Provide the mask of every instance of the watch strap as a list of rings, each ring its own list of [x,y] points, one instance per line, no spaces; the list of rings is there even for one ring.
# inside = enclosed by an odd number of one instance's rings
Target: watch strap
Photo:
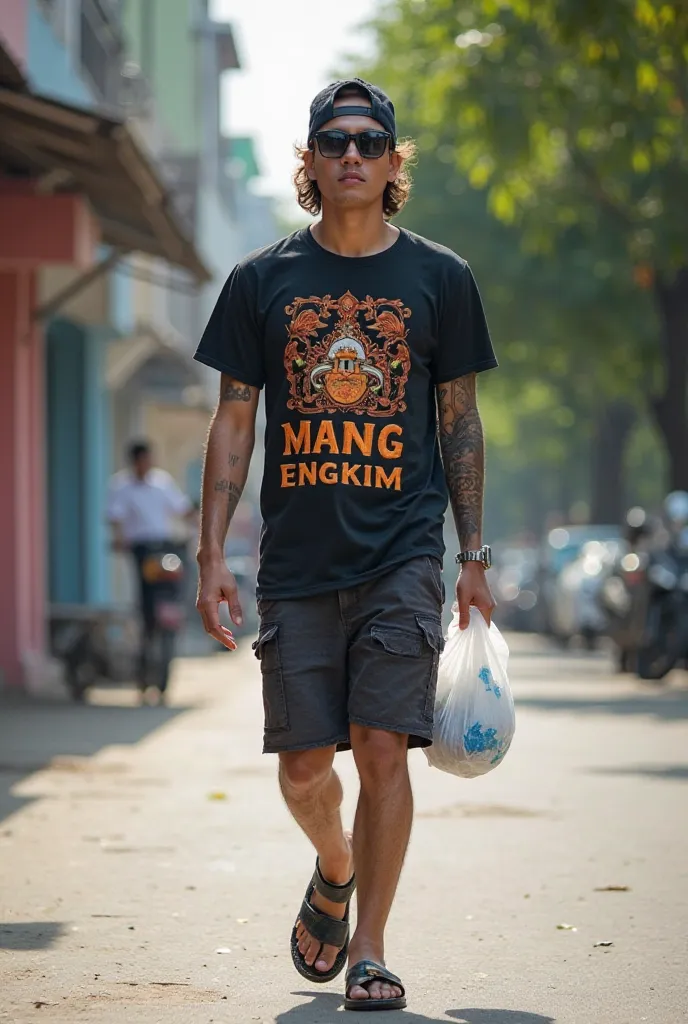
[[[492,562],[491,555],[491,548],[487,545],[483,545],[479,550],[461,551],[456,556],[456,562],[461,565],[470,562],[479,562],[488,570],[491,566]]]

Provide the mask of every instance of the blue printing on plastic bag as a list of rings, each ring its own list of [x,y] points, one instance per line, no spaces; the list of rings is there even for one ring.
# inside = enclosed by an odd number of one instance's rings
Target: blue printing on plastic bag
[[[491,669],[487,666],[483,666],[478,674],[478,678],[484,683],[486,691],[488,692],[492,691],[498,699],[501,698],[501,688],[495,681]]]
[[[490,764],[496,764],[504,755],[504,741],[497,737],[496,729],[490,728],[482,731],[480,722],[476,722],[471,727],[464,735],[464,747],[467,754],[483,753],[487,751],[496,750],[496,755],[491,759]]]

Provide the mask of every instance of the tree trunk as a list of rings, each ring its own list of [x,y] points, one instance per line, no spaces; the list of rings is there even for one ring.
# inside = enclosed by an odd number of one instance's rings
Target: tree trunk
[[[664,438],[669,459],[670,469],[669,486],[671,490],[688,490],[688,266],[678,272],[671,283],[658,280],[655,286],[655,294],[662,324],[662,343],[664,371],[663,393],[653,402],[653,410],[657,424]]]
[[[609,402],[601,408],[597,418],[596,436],[593,442],[592,455],[591,522],[598,524],[620,524],[626,509],[624,470],[624,461],[627,442],[637,419],[637,412],[630,403],[621,398]]]

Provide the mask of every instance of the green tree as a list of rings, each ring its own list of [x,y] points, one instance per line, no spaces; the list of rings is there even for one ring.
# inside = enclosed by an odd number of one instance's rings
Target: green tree
[[[605,358],[589,365],[596,376],[602,367],[622,379],[626,366],[643,367],[643,386],[667,447],[671,486],[688,488],[688,62],[688,5],[657,0],[468,0],[394,0],[375,24],[379,69],[420,134],[421,148],[446,147],[436,152],[466,175],[472,187],[485,189],[490,214],[519,230],[525,253],[541,254],[556,274],[572,248],[579,252],[576,281],[590,287],[596,277],[603,293],[599,302],[583,304],[577,344],[586,361],[594,347],[603,344]],[[653,300],[659,341],[648,354],[646,334],[619,312],[618,297],[636,292],[630,307],[642,310],[644,298]],[[605,307],[618,326],[603,324]],[[585,315],[594,315],[585,332]]]
[[[589,249],[574,228],[559,240],[557,251],[551,256],[522,252],[520,231],[493,219],[487,209],[485,192],[471,189],[464,175],[455,169],[450,142],[429,140],[420,132],[421,151],[412,198],[400,220],[407,226],[457,250],[470,261],[479,282],[503,371],[488,375],[480,393],[490,441],[487,506],[490,532],[502,534],[543,527],[548,509],[567,511],[576,500],[589,500],[595,521],[619,521],[627,500],[636,500],[633,489],[624,495],[624,439],[631,437],[646,369],[637,344],[634,361],[628,358],[627,332],[631,329],[646,339],[645,352],[649,355],[654,320],[648,316],[646,297],[609,279],[609,262],[592,262]],[[414,129],[402,103],[399,113],[406,130]],[[384,81],[384,67],[369,71]]]

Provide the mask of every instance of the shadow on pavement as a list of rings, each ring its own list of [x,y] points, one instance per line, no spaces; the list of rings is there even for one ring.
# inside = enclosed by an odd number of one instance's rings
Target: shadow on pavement
[[[462,1024],[555,1024],[555,1018],[523,1011],[518,1011],[501,1009],[471,1008],[447,1011],[448,1016],[458,1021]]]
[[[642,765],[598,768],[588,769],[588,773],[592,774],[626,776],[642,776],[658,780],[680,781],[688,782],[688,765],[682,764],[675,765]]]
[[[675,721],[688,718],[688,690],[664,690],[655,694],[639,694],[635,696],[622,696],[615,698],[532,697],[517,697],[517,707],[553,712],[588,714],[605,714],[621,716],[646,715],[660,721]]]
[[[19,696],[4,696],[0,702],[0,821],[29,803],[33,799],[13,795],[12,790],[24,777],[44,768],[56,757],[90,757],[106,746],[136,744],[145,737],[188,709],[181,707],[141,707],[86,704],[80,705],[35,700]]]
[[[548,1016],[521,1011],[471,1008],[463,1009],[447,1010],[445,1015],[439,1018],[416,1013],[410,1010],[398,1011],[385,1011],[384,1016],[385,1024],[392,1024],[396,1021],[405,1024],[446,1024],[448,1017],[464,1024],[555,1024],[555,1019]],[[275,1016],[273,1024],[331,1024],[333,1015],[342,1006],[343,996],[329,993],[296,992],[293,995],[305,996],[313,999],[310,1003],[300,1005]],[[360,1016],[353,1011],[344,1015],[346,1019],[357,1020]],[[369,1011],[364,1011],[364,1019],[370,1019]]]
[[[0,949],[17,951],[40,950],[50,948],[61,936],[65,930],[65,926],[59,922],[14,922],[10,924],[0,922]]]

